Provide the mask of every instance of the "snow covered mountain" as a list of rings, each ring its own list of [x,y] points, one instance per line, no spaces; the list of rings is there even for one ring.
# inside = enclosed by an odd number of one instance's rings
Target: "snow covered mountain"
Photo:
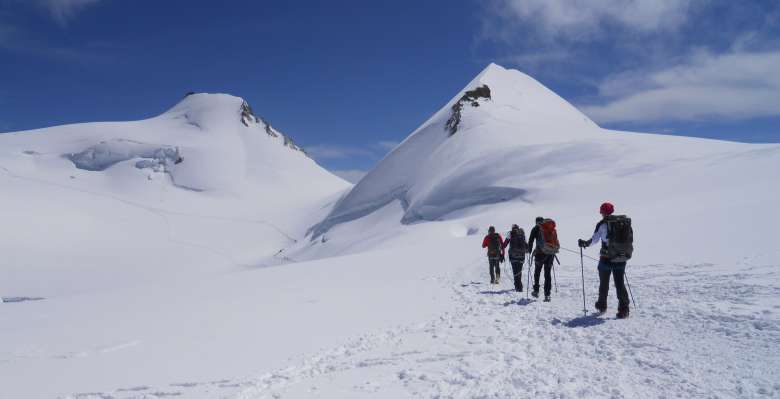
[[[425,231],[434,236],[461,236],[484,230],[491,223],[504,230],[514,223],[527,227],[538,214],[559,219],[562,237],[569,246],[591,229],[600,203],[608,200],[617,204],[619,212],[632,215],[642,238],[636,255],[648,255],[648,248],[667,247],[667,256],[690,256],[690,249],[666,244],[704,235],[714,248],[708,251],[714,258],[735,244],[772,246],[769,227],[780,221],[770,204],[780,199],[776,184],[780,167],[780,145],[757,145],[681,137],[603,130],[570,104],[532,78],[520,72],[491,64],[379,163],[338,202],[329,215],[310,230],[312,241],[298,244],[299,257],[318,257],[351,252],[376,245],[380,247],[411,242],[409,231]],[[729,229],[710,229],[712,214],[728,220]],[[758,229],[765,233],[743,241],[732,232]],[[362,246],[348,246],[357,236],[364,237]],[[424,221],[445,221],[421,226],[413,226]],[[756,227],[757,218],[766,222]],[[683,220],[682,226],[668,227]]]
[[[596,137],[600,132],[594,123],[560,97],[526,75],[491,64],[440,110],[424,123],[362,179],[313,232],[315,237],[324,233],[334,225],[364,216],[397,199],[405,209],[401,222],[408,223],[423,220],[435,220],[451,212],[471,206],[494,203],[524,197],[528,192],[522,188],[508,186],[500,182],[513,175],[508,164],[512,162],[508,151],[517,147],[565,142]]]
[[[490,65],[353,187],[320,168],[283,135],[255,116],[242,99],[223,95],[193,94],[159,117],[137,122],[80,124],[0,136],[0,296],[0,396],[32,398],[220,398],[578,397],[772,397],[780,395],[780,362],[775,349],[780,341],[780,257],[774,231],[780,223],[780,144],[762,145],[603,130],[537,81],[519,72]],[[556,219],[562,245],[552,302],[538,302],[512,290],[506,265],[501,285],[489,285],[482,237],[489,224],[505,231],[513,222],[528,230],[538,214]],[[586,250],[583,264],[574,243],[592,232],[601,202],[607,200],[634,220],[635,252],[627,270],[634,301],[629,320],[614,320],[615,298],[611,294],[608,315],[583,316],[583,306],[592,310],[597,283],[593,248]]]
[[[0,249],[8,263],[2,270],[0,292],[57,292],[99,289],[107,279],[132,284],[161,275],[181,273],[172,263],[189,263],[191,272],[220,270],[219,266],[256,265],[303,235],[311,217],[322,212],[349,184],[318,166],[291,139],[254,114],[246,101],[227,94],[190,94],[160,116],[140,121],[84,123],[0,135],[0,177],[4,193],[0,199],[0,214],[4,227],[0,233]],[[91,278],[71,281],[73,267],[92,271]]]
[[[306,157],[305,152],[263,119],[256,117],[248,104],[240,98],[224,94],[191,93],[161,116],[135,122],[84,123],[1,135],[4,154],[9,161],[27,156],[18,162],[45,166],[49,173],[70,174],[74,169],[115,174],[132,174],[150,179],[167,178],[175,186],[196,191],[238,192],[247,184],[261,185],[270,194],[276,190],[288,190],[298,186],[296,178],[311,178],[313,194],[329,190],[335,179]],[[82,174],[86,176],[96,176],[101,174]]]

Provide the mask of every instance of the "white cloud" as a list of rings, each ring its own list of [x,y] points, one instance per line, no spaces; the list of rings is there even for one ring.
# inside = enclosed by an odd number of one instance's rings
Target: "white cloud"
[[[330,171],[335,175],[340,177],[349,182],[355,184],[367,174],[367,171],[354,169],[348,170],[336,170]]]
[[[610,99],[606,104],[580,107],[585,113],[598,122],[637,122],[671,120],[700,120],[713,118],[717,119],[736,120],[758,117],[780,116],[780,64],[780,51],[763,52],[734,52],[722,55],[713,55],[705,52],[696,54],[680,65],[648,73],[623,74],[606,80],[600,87],[601,94]]]
[[[691,0],[497,0],[492,3],[492,16],[507,20],[515,19],[517,24],[535,24],[552,36],[568,36],[572,38],[583,38],[600,32],[604,23],[617,23],[628,29],[646,32],[675,29],[685,22]]]

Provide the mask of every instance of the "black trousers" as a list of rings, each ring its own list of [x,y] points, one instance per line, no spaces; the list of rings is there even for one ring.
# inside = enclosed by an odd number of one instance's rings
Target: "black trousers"
[[[539,292],[539,281],[542,268],[544,269],[544,292],[545,296],[550,296],[552,285],[551,270],[553,265],[554,257],[553,255],[548,255],[541,253],[537,253],[534,258],[535,263],[534,278],[534,284],[533,288],[535,292]]]
[[[491,279],[491,283],[498,281],[500,278],[500,263],[499,258],[488,258],[489,260],[489,270]]]
[[[522,271],[523,267],[524,259],[518,259],[510,258],[510,262],[512,267],[514,284],[516,290],[521,291],[523,287],[522,280]]]
[[[607,301],[609,289],[610,275],[612,275],[618,299],[618,312],[627,312],[629,309],[629,296],[625,284],[624,275],[625,277],[625,262],[618,263],[605,260],[601,260],[599,264],[599,295],[596,303],[596,307],[603,310],[607,309]]]

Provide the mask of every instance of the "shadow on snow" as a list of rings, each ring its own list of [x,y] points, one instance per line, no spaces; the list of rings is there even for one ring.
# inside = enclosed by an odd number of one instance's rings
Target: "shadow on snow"
[[[534,300],[523,298],[524,299],[515,300],[507,302],[504,303],[503,306],[507,307],[512,305],[525,306],[535,302]]]
[[[491,291],[487,291],[489,290],[484,291],[480,291],[479,294],[488,295],[501,295],[513,292],[516,290],[512,289],[503,289],[505,290]]]
[[[572,319],[564,323],[559,319],[555,318],[551,323],[554,325],[563,325],[570,328],[584,328],[596,326],[605,323],[605,320],[601,318],[596,315],[589,315]]]

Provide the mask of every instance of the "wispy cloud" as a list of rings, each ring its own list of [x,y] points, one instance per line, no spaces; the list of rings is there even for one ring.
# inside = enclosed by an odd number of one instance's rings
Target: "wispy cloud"
[[[35,0],[45,9],[56,22],[62,26],[66,26],[71,19],[77,14],[89,6],[91,6],[103,0]]]
[[[6,50],[16,53],[67,62],[84,63],[102,62],[111,59],[106,50],[113,50],[117,47],[113,44],[97,38],[79,42],[74,44],[64,44],[52,37],[41,34],[31,25],[23,23],[17,14],[18,10],[10,8],[0,10],[0,50]],[[31,0],[24,4],[43,11],[61,26],[65,26],[70,19],[78,12],[84,8],[105,0]],[[22,0],[0,0],[0,5],[7,4],[22,4]]]
[[[387,152],[392,150],[400,144],[400,142],[395,141],[391,141],[387,140],[389,141],[381,141],[377,142],[375,146],[378,148]]]
[[[675,29],[685,22],[691,2],[690,0],[591,0],[587,1],[575,0],[496,0],[491,3],[490,11],[493,17],[520,24],[535,24],[551,38],[565,37],[575,40],[586,39],[591,36],[605,33],[604,29],[606,24],[617,24],[631,30],[645,32]]]
[[[476,39],[478,43],[489,43],[496,46],[500,54],[497,58],[508,64],[540,77],[557,79],[563,81],[586,80],[576,72],[589,75],[590,80],[611,70],[639,64],[655,63],[668,59],[672,51],[668,45],[680,46],[675,40],[662,40],[663,45],[658,45],[660,37],[667,39],[682,34],[701,7],[702,2],[693,0],[492,0],[483,2],[482,29]],[[598,52],[601,57],[593,57]]]
[[[600,94],[609,99],[605,104],[580,107],[583,111],[599,123],[634,121],[638,122],[668,120],[698,120],[709,118],[733,120],[780,115],[778,104],[780,94],[780,51],[763,52],[735,52],[719,55],[704,52],[694,55],[683,64],[652,72],[640,72],[618,75],[605,80],[600,87]]]
[[[780,2],[719,2],[687,0],[493,0],[484,3],[483,32],[479,39],[493,42],[506,53],[500,59],[543,79],[547,78],[575,88],[579,98],[572,98],[590,116],[599,123],[621,122],[737,120],[780,115],[776,102],[780,95],[776,70],[780,70],[779,48]]]
[[[65,27],[79,13],[87,8],[105,0],[0,0],[0,3],[13,4],[19,4],[33,6],[41,10],[47,14],[59,25]]]

